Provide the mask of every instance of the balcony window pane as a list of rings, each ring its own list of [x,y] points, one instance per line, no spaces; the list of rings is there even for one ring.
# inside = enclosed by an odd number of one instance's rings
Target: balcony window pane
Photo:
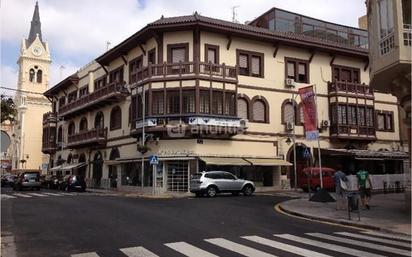
[[[235,94],[233,93],[225,93],[225,107],[224,114],[227,115],[234,116],[235,114]]]
[[[360,126],[364,126],[366,125],[365,116],[365,108],[363,107],[359,107],[358,110],[358,123]]]
[[[314,31],[314,27],[313,25],[303,24],[302,28],[302,32],[304,35],[313,36]]]
[[[290,78],[294,79],[295,77],[295,63],[293,62],[287,62],[287,74],[288,78]]]
[[[385,130],[385,115],[381,114],[378,114],[377,117],[377,124],[378,130]]]
[[[207,62],[216,63],[216,50],[214,49],[209,48],[207,54]]]
[[[298,81],[301,82],[307,82],[307,78],[306,63],[299,63],[298,66]]]
[[[237,102],[237,107],[238,117],[241,118],[245,119],[249,119],[248,110],[248,104],[246,100],[242,98],[239,98]]]
[[[184,91],[183,94],[183,112],[186,113],[194,113],[195,111],[195,91],[193,90],[189,91]]]
[[[382,38],[389,34],[393,32],[393,4],[392,0],[378,0],[378,6],[377,4],[378,10],[378,17],[380,29],[380,37]]]
[[[387,114],[386,117],[386,130],[392,130],[392,116],[391,114]]]
[[[371,108],[367,108],[366,111],[366,126],[371,127],[375,126],[373,124],[373,109]]]
[[[210,96],[209,91],[202,90],[201,92],[200,90],[200,113],[209,113],[210,111]]]
[[[173,49],[172,50],[172,61],[173,63],[184,62],[186,58],[185,53],[186,53],[185,48],[175,48]]]
[[[213,91],[213,96],[212,94],[213,100],[213,104],[212,113],[215,114],[223,114],[223,92],[217,91]]]
[[[403,22],[405,24],[412,24],[411,21],[411,0],[402,0],[402,4]]]
[[[260,66],[261,58],[258,56],[252,56],[252,63],[251,67],[252,75],[260,76],[260,68],[261,70]]]
[[[159,114],[163,114],[164,110],[164,96],[163,92],[153,92],[152,95],[152,113],[155,115]]]
[[[168,106],[167,112],[170,114],[176,114],[180,113],[180,99],[179,92],[177,91],[168,91],[167,94],[167,108]]]

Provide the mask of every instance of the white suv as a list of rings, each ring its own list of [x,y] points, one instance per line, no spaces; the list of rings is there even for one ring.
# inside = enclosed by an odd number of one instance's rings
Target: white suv
[[[190,189],[191,192],[196,194],[196,196],[202,196],[205,194],[210,197],[214,197],[219,193],[226,192],[230,192],[235,195],[239,194],[241,192],[246,196],[252,195],[255,190],[255,186],[253,182],[248,180],[239,179],[231,173],[222,171],[211,171],[207,172],[197,173],[191,176]]]

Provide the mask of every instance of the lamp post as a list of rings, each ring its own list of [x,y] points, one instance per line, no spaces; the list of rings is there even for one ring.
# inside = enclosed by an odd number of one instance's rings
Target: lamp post
[[[292,93],[292,97],[293,113],[294,115],[292,121],[293,121],[292,138],[293,145],[294,161],[294,189],[296,192],[297,188],[297,176],[296,157],[296,137],[295,130],[297,115],[297,108],[295,100],[298,95],[293,92]]]

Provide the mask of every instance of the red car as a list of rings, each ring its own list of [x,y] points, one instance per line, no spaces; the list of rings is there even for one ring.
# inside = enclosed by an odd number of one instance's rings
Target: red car
[[[298,173],[298,187],[302,188],[306,193],[308,190],[308,182],[312,191],[316,191],[321,188],[320,187],[320,171],[319,167],[307,167]],[[334,190],[335,188],[335,184],[333,176],[336,171],[334,169],[326,167],[322,167],[323,188],[327,190]]]

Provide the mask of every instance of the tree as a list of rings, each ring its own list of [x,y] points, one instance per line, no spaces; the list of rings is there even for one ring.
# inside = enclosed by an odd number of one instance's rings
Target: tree
[[[8,120],[8,121],[13,122],[17,113],[17,111],[13,99],[9,97],[5,97],[4,95],[1,95],[1,123]]]

